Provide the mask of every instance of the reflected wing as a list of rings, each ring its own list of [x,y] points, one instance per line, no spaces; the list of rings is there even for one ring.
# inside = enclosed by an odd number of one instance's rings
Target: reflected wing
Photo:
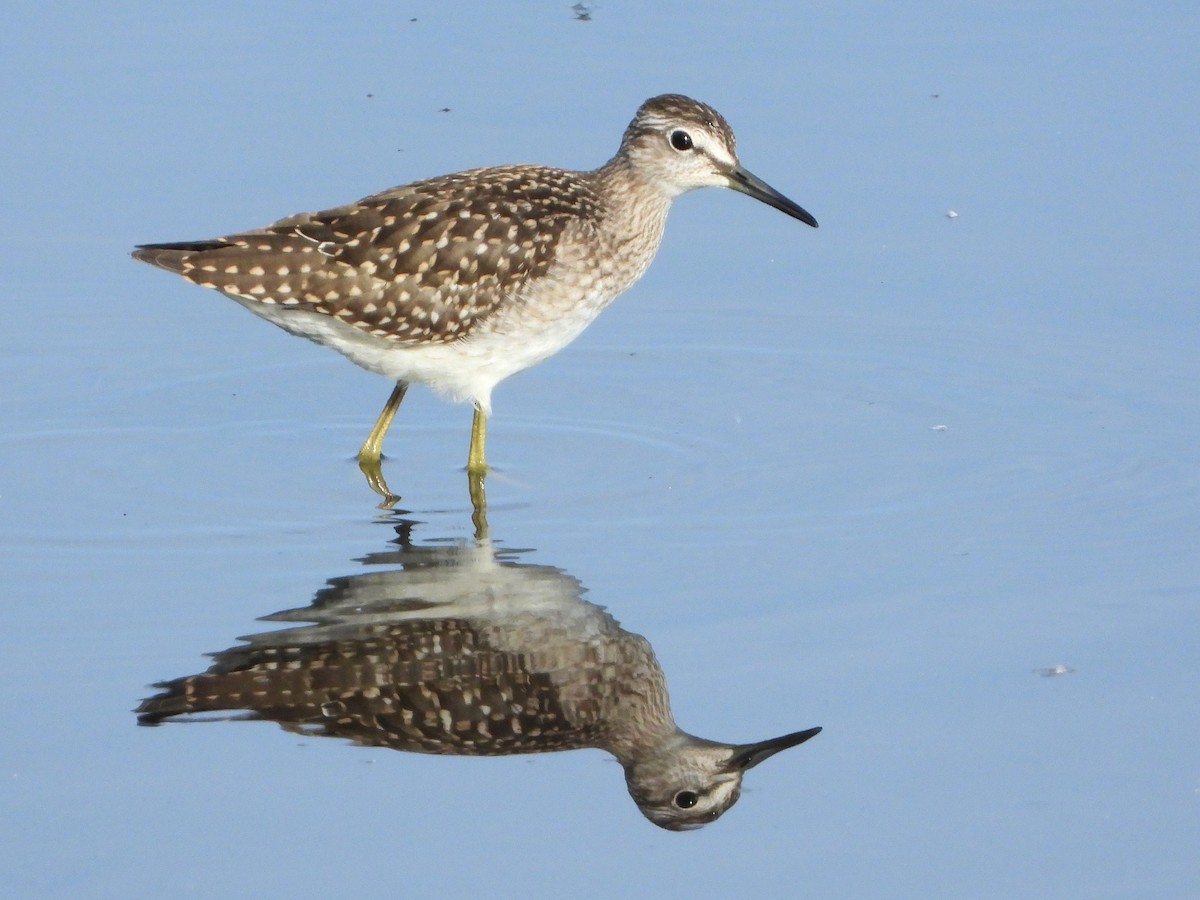
[[[593,746],[600,727],[591,721],[570,721],[565,714],[554,672],[528,670],[531,654],[491,650],[465,621],[437,618],[369,628],[360,639],[301,645],[245,646],[218,653],[216,664],[206,673],[163,683],[164,693],[144,701],[138,710],[140,724],[156,724],[173,716],[221,710],[248,710],[254,718],[275,721],[292,731],[351,739],[360,744],[437,754],[495,755],[537,752]]]

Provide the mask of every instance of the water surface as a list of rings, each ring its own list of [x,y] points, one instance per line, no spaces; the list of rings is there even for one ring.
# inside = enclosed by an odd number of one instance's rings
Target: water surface
[[[159,6],[14,11],[3,42],[5,324],[0,330],[0,692],[7,710],[0,871],[21,897],[414,894],[721,896],[1193,897],[1200,891],[1198,537],[1200,422],[1196,247],[1194,11],[1105,11],[1077,4],[1018,14],[931,3],[896,11],[863,4],[823,13],[770,4],[736,14],[714,4],[616,5],[578,22],[568,6],[511,13],[386,6],[330,17],[327,6],[217,8],[203,16]],[[668,89],[708,100],[732,121],[746,166],[815,213],[819,232],[729,192],[683,197],[652,271],[562,355],[498,388],[488,447],[491,539],[586,585],[585,598],[652,643],[684,728],[734,742],[821,724],[821,736],[753,771],[739,805],[707,829],[680,835],[654,829],[628,801],[620,768],[598,750],[486,759],[413,755],[294,735],[261,723],[138,729],[132,710],[159,679],[200,671],[270,611],[306,606],[326,580],[357,571],[395,535],[352,459],[389,385],[207,293],[128,260],[135,242],[209,237],[455,168],[523,160],[591,167],[607,159],[638,103]],[[413,389],[388,440],[386,473],[423,546],[474,540],[464,464],[470,415]]]

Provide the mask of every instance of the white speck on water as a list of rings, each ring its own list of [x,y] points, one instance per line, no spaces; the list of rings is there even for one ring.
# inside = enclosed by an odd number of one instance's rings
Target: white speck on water
[[[1052,666],[1035,669],[1036,673],[1044,677],[1057,677],[1072,673],[1074,669],[1064,664],[1057,664]]]

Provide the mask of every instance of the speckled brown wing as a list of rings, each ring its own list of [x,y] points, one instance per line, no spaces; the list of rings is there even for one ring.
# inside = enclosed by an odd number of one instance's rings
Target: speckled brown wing
[[[319,312],[396,343],[451,342],[466,337],[505,302],[518,302],[524,283],[545,274],[554,259],[556,243],[567,224],[600,215],[600,199],[586,179],[575,173],[535,166],[512,166],[464,172],[401,186],[336,209],[288,217],[266,228],[203,242],[143,245],[134,257],[177,273],[191,281],[255,303]]]
[[[359,744],[435,754],[488,755],[539,752],[594,746],[601,727],[598,722],[573,722],[564,714],[553,672],[527,670],[527,654],[492,649],[468,623],[450,618],[367,627],[356,639],[292,645],[248,645],[224,651],[207,673],[162,683],[165,692],[142,703],[137,710],[140,723],[152,725],[172,716],[201,712],[246,710],[252,718],[276,721],[289,731],[350,739]]]

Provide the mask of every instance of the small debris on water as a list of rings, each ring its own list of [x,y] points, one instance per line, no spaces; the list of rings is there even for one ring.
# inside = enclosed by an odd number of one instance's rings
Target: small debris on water
[[[1043,677],[1057,677],[1069,674],[1076,670],[1064,664],[1058,664],[1052,666],[1039,668],[1034,670],[1035,672]]]

